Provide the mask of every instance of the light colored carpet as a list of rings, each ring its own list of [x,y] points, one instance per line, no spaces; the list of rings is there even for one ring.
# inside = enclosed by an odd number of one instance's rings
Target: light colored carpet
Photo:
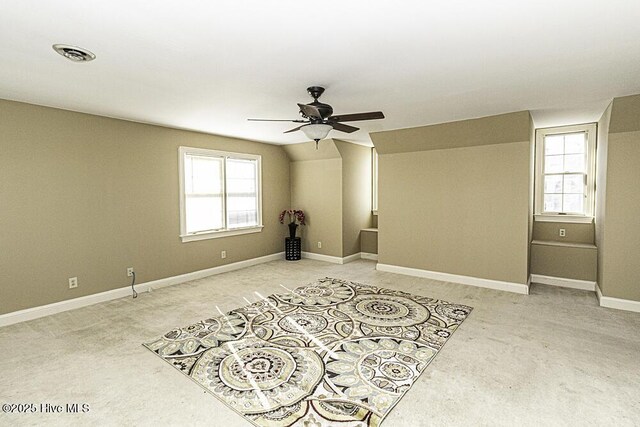
[[[325,278],[295,289],[261,298],[258,302],[168,332],[145,346],[254,424],[262,426],[330,426],[338,423],[343,426],[377,426],[406,393],[449,338],[471,311],[471,307],[431,298],[339,279]]]
[[[185,386],[185,377],[139,344],[176,326],[196,323],[206,313],[216,312],[213,301],[225,312],[257,300],[254,290],[265,296],[283,291],[279,283],[291,289],[326,275],[474,306],[473,313],[384,420],[386,426],[430,427],[435,426],[640,426],[640,314],[598,307],[595,293],[533,284],[529,296],[376,271],[374,261],[362,260],[340,265],[311,260],[295,262],[277,261],[141,294],[137,299],[125,298],[6,327],[0,328],[0,403],[89,403],[90,412],[79,414],[0,414],[0,426],[201,426],[247,427],[250,423],[201,388]]]

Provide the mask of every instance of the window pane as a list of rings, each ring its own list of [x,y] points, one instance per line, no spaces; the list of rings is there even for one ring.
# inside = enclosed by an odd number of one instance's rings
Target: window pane
[[[185,169],[185,194],[220,194],[222,191],[222,163],[223,159],[219,157],[199,156],[186,154],[184,163]]]
[[[564,172],[585,172],[585,154],[574,154],[572,155],[566,155],[564,163]]]
[[[562,193],[563,185],[563,175],[546,175],[544,183],[544,193]]]
[[[563,194],[563,212],[570,213],[583,213],[583,209],[584,197],[582,194]]]
[[[223,205],[221,196],[192,196],[186,195],[186,229],[187,233],[192,233],[202,231],[219,229],[223,228]]]
[[[551,156],[545,156],[544,173],[559,173],[564,172],[564,168],[563,161],[564,156],[560,155],[553,155]]]
[[[562,212],[562,194],[544,194],[544,212]]]
[[[237,159],[228,158],[227,163],[227,202],[228,228],[237,228],[258,225],[258,204],[257,189],[258,185],[257,176],[257,161],[253,160]]]
[[[564,154],[564,137],[561,135],[553,135],[551,136],[546,136],[544,140],[544,147],[545,155]]]
[[[564,193],[572,193],[583,194],[584,190],[584,175],[580,174],[570,174],[564,176]],[[546,193],[546,187],[545,190]]]
[[[578,133],[576,134],[569,134],[565,135],[565,143],[564,154],[582,154],[586,152],[586,133]]]

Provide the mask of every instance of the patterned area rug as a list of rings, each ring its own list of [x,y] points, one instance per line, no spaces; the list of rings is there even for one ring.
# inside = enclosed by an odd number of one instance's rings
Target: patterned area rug
[[[316,427],[329,425],[352,426],[378,426],[416,380],[451,335],[471,311],[471,307],[339,279],[325,278],[287,293],[271,295],[260,301],[186,327],[173,330],[145,346],[196,382],[255,425],[264,426],[301,426]]]

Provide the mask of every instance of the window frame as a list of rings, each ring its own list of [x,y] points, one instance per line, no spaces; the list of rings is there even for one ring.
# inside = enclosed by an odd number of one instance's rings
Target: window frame
[[[534,213],[535,220],[539,222],[570,222],[591,223],[594,218],[595,194],[595,163],[597,124],[595,123],[584,124],[536,129],[535,152],[535,197],[534,204],[535,208]],[[574,133],[586,132],[586,168],[585,173],[586,177],[584,209],[584,214],[569,214],[558,212],[544,212],[544,166],[545,158],[544,145],[545,137],[552,135],[558,135]]]
[[[180,216],[180,236],[182,243],[189,242],[261,232],[264,227],[262,217],[262,178],[261,155],[223,151],[210,149],[180,146],[178,150],[179,156],[179,194]],[[218,230],[211,230],[189,233],[186,230],[186,203],[185,180],[184,174],[185,170],[184,161],[187,154],[216,157],[222,157],[222,177],[224,224],[225,228]],[[227,192],[227,183],[226,166],[228,158],[236,159],[256,161],[256,169],[257,210],[258,224],[253,226],[228,229]]]

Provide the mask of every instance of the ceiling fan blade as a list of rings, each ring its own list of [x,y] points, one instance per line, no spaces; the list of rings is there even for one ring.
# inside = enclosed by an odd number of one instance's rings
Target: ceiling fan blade
[[[307,121],[298,119],[294,120],[282,119],[255,119],[249,118],[248,121],[262,121],[281,122],[289,122],[300,123],[304,123]]]
[[[333,122],[329,122],[329,123],[334,129],[335,130],[347,133],[352,133],[358,130],[359,130],[359,128],[344,124],[340,123]]]
[[[329,120],[337,122],[356,121],[370,120],[379,119],[384,119],[385,117],[381,110],[376,112],[359,113],[351,114],[339,115],[330,117]]]
[[[302,104],[298,103],[297,105],[299,106],[300,110],[306,117],[313,118],[323,119],[319,109],[311,105]]]
[[[300,126],[296,128],[283,132],[285,133],[289,133],[297,131],[301,129],[304,125],[303,125],[301,126]]]

